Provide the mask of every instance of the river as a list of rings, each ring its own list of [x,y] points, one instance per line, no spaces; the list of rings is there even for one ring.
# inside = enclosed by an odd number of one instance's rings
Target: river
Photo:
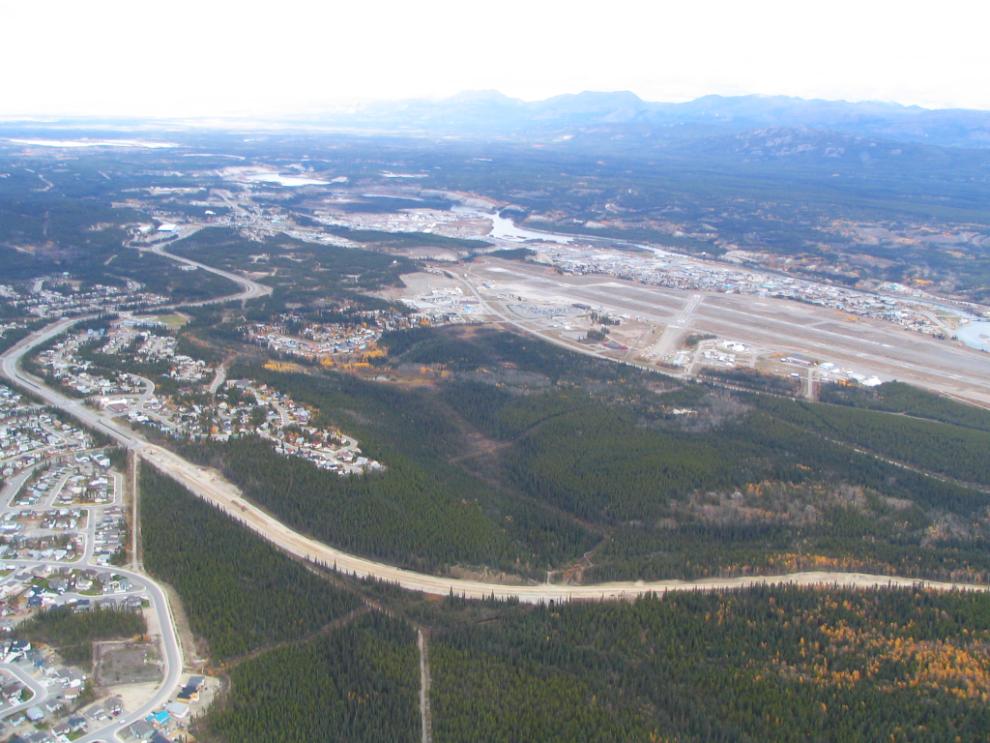
[[[973,322],[957,329],[955,334],[956,338],[960,340],[968,346],[986,351],[990,351],[990,322]]]
[[[521,242],[529,240],[537,240],[567,244],[573,242],[575,236],[529,230],[517,227],[510,219],[503,218],[497,213],[491,213],[471,207],[455,206],[452,211],[491,220],[493,224],[493,228],[487,236],[503,240]]]

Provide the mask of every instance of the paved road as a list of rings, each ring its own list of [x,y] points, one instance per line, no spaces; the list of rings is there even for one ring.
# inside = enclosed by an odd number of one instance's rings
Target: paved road
[[[5,377],[26,388],[33,394],[93,428],[110,436],[127,447],[139,443],[140,439],[127,429],[88,407],[80,400],[71,399],[49,388],[39,380],[23,371],[19,367],[21,359],[35,347],[55,336],[64,332],[75,323],[79,322],[79,318],[71,318],[54,323],[23,339],[0,357],[0,371]]]
[[[162,683],[154,695],[138,708],[114,720],[112,725],[78,739],[84,743],[109,740],[116,730],[146,717],[166,703],[179,683],[184,664],[181,643],[175,631],[171,608],[164,590],[145,574],[113,566],[112,571],[129,579],[134,587],[123,595],[138,595],[149,599],[151,609],[155,614],[162,645],[165,673]],[[95,527],[94,511],[98,507],[89,507],[86,532],[86,548],[83,558],[72,563],[14,559],[5,561],[20,568],[34,568],[42,565],[79,568],[92,567],[106,569],[91,562]],[[6,718],[22,709],[43,703],[48,699],[48,690],[14,664],[0,663],[0,668],[14,674],[34,692],[35,696],[29,701],[1,711],[0,715]],[[16,491],[5,490],[1,506],[5,509],[10,507],[7,499]],[[120,475],[114,475],[116,481],[115,494],[122,493]],[[62,600],[88,597],[75,594],[64,594]]]
[[[14,676],[32,691],[33,695],[29,700],[0,711],[0,713],[5,719],[30,707],[43,705],[49,698],[48,689],[43,686],[19,665],[12,663],[1,663],[0,668]]]
[[[139,708],[120,717],[112,724],[122,729],[136,721],[145,719],[149,714],[158,710],[167,702],[179,683],[184,663],[181,643],[175,630],[172,611],[165,593],[156,583],[143,574],[136,573],[119,568],[114,568],[114,572],[128,577],[146,586],[146,591],[151,597],[151,607],[156,613],[161,634],[165,667],[165,676],[161,685],[154,695]],[[78,739],[76,743],[90,743],[107,740],[116,733],[111,726]]]
[[[19,369],[18,362],[31,348],[60,333],[73,324],[74,320],[66,320],[45,328],[9,350],[0,360],[0,371],[8,378],[20,384],[49,403],[127,446],[141,446],[144,442],[129,431],[84,405],[79,401],[70,399],[50,389]],[[182,649],[174,627],[171,610],[165,592],[149,576],[114,567],[114,572],[127,576],[136,584],[144,585],[160,628],[165,666],[165,677],[159,689],[151,699],[138,709],[115,720],[114,725],[124,726],[144,718],[166,702],[179,682],[183,667]],[[109,727],[78,739],[82,743],[108,740],[115,732]],[[88,523],[86,557],[91,556],[93,543],[92,534],[93,523]],[[22,561],[9,561],[18,565],[39,564]],[[76,562],[80,568],[83,562]]]
[[[204,270],[223,277],[239,285],[243,289],[240,293],[231,297],[225,297],[191,304],[205,304],[225,302],[235,298],[243,301],[272,293],[271,288],[243,276],[218,269],[196,261],[175,255],[166,251],[166,247],[176,241],[169,241],[157,244],[151,248],[152,252],[175,261]],[[188,233],[182,237],[189,237]]]

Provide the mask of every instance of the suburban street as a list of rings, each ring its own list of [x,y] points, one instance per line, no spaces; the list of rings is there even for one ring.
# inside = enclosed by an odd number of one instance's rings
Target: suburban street
[[[176,633],[170,607],[165,592],[145,574],[114,566],[108,571],[130,581],[128,588],[114,592],[112,597],[116,602],[131,597],[147,601],[156,618],[148,629],[160,639],[164,665],[163,680],[155,694],[139,707],[128,711],[110,723],[114,726],[123,727],[146,717],[167,702],[179,681],[183,667],[182,649]],[[90,506],[76,506],[78,510],[86,513],[85,528],[76,533],[86,542],[82,555],[74,561],[12,559],[5,561],[4,566],[16,573],[40,568],[84,570],[89,568],[107,571],[106,563],[97,559],[95,549],[98,538],[98,518],[106,509],[123,509],[123,477],[118,473],[111,473],[113,498],[108,503]],[[14,501],[20,490],[35,472],[32,466],[10,480],[0,497],[0,518],[10,513],[14,516],[52,508],[56,499],[68,485],[68,474],[58,476],[56,484],[42,501],[32,506],[15,505]],[[1,712],[6,719],[24,709],[41,705],[50,697],[49,690],[28,673],[27,668],[12,662],[0,662],[0,670],[9,672],[34,692],[34,697]],[[83,600],[92,600],[92,596],[68,590],[56,598],[51,605],[56,606]],[[107,727],[77,739],[88,743],[101,740],[106,742],[115,731]]]

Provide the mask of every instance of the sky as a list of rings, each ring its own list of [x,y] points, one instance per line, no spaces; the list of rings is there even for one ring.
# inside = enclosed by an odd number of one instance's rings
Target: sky
[[[990,0],[889,1],[885,0],[690,0],[596,0],[502,0],[486,3],[467,0],[325,1],[183,0],[91,0],[87,2],[0,0],[0,117],[87,115],[151,117],[201,117],[294,114],[372,100],[445,97],[466,90],[496,89],[511,96],[533,101],[567,92],[629,90],[649,101],[686,101],[705,95],[767,94],[854,101],[879,100],[936,108],[955,107],[990,109],[990,46],[984,38],[990,23]]]

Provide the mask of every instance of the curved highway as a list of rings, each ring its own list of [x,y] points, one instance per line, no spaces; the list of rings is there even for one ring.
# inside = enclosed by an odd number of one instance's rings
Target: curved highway
[[[190,233],[176,240],[160,243],[151,248],[151,252],[174,261],[201,269],[227,279],[242,287],[242,291],[237,294],[219,298],[192,303],[183,303],[187,306],[192,306],[226,302],[235,299],[246,300],[272,293],[272,289],[266,285],[260,284],[246,277],[209,266],[205,264],[167,252],[165,247],[178,240],[188,237]]]

